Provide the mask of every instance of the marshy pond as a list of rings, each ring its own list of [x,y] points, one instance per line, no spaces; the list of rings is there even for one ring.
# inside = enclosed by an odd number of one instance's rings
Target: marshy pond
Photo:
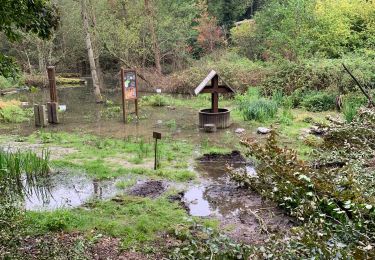
[[[194,104],[195,97],[170,94],[169,98],[175,100],[179,105],[154,106],[140,105],[140,121],[130,119],[127,124],[122,123],[121,104],[121,93],[117,92],[106,93],[107,104],[95,104],[90,85],[82,87],[64,87],[58,89],[59,104],[65,105],[67,110],[60,112],[60,124],[49,126],[43,129],[36,128],[32,119],[28,122],[17,124],[9,124],[0,128],[1,137],[0,146],[4,151],[31,150],[38,154],[43,149],[49,149],[51,154],[53,168],[48,178],[45,196],[40,196],[36,193],[31,193],[25,197],[24,206],[27,210],[38,211],[83,207],[92,200],[116,200],[116,196],[123,195],[139,196],[133,191],[139,189],[143,190],[151,189],[150,197],[168,196],[176,190],[180,195],[171,199],[182,206],[190,216],[218,220],[226,233],[235,239],[244,242],[255,243],[265,239],[270,232],[289,229],[293,223],[276,205],[262,199],[260,195],[248,189],[242,188],[229,177],[227,165],[244,170],[250,175],[256,176],[256,171],[252,163],[247,161],[239,152],[226,153],[239,148],[239,140],[242,135],[236,134],[236,129],[241,127],[247,136],[256,136],[254,126],[239,124],[235,119],[230,128],[213,133],[206,133],[198,129],[198,108]],[[147,186],[155,177],[151,174],[134,174],[131,170],[125,174],[118,174],[104,178],[98,178],[86,173],[84,169],[78,170],[53,162],[63,159],[76,163],[90,164],[92,157],[80,157],[80,144],[69,148],[69,138],[56,144],[54,139],[44,140],[49,134],[68,133],[97,136],[99,140],[108,138],[121,140],[126,143],[129,137],[145,140],[146,145],[152,146],[152,131],[161,132],[166,142],[166,146],[177,146],[171,150],[172,158],[174,150],[181,151],[180,145],[191,145],[191,152],[177,165],[173,159],[163,162],[165,170],[172,171],[184,168],[194,174],[197,178],[182,180],[158,178],[158,183]],[[21,92],[9,97],[23,101],[26,106],[36,103],[46,103],[49,99],[48,88],[34,93]],[[124,166],[134,166],[124,152],[109,158],[96,158],[96,164],[114,162]],[[152,173],[152,160],[141,159],[141,166],[148,168]],[[201,155],[211,151],[227,154],[226,156],[206,157]],[[210,106],[210,99],[198,101],[204,106]],[[27,136],[44,136],[31,142]],[[108,171],[116,171],[111,164]],[[134,109],[131,105],[126,107],[132,111]]]

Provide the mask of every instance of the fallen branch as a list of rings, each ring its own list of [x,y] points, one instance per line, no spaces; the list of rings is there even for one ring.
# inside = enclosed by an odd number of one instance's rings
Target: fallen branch
[[[342,64],[347,73],[351,76],[354,81],[368,100],[369,104],[369,107],[374,107],[375,105],[374,100],[373,102],[372,98],[367,92],[361,84],[354,76],[347,67],[343,64]]]

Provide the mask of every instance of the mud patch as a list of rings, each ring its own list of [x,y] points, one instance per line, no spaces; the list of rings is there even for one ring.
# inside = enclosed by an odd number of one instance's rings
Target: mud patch
[[[121,248],[121,242],[119,238],[97,235],[94,241],[88,241],[83,234],[77,232],[73,233],[52,233],[40,236],[21,238],[18,244],[17,248],[1,248],[0,244],[0,256],[3,257],[9,256],[21,259],[125,259],[132,259],[137,260],[154,259],[161,259],[163,255],[147,255],[139,252],[123,251]]]
[[[246,161],[245,159],[239,151],[235,150],[230,153],[226,154],[215,153],[205,154],[202,157],[198,158],[199,163],[200,162],[217,162],[236,163],[245,163]]]
[[[151,181],[142,182],[136,185],[130,190],[129,195],[137,196],[142,197],[148,197],[155,198],[159,196],[166,191],[167,186],[164,182],[151,180]]]

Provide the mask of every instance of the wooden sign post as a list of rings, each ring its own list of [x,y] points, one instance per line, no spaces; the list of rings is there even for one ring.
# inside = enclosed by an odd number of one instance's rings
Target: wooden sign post
[[[162,139],[161,138],[161,133],[157,132],[153,132],[153,137],[155,140],[155,148],[154,146],[155,153],[154,168],[154,170],[157,170],[159,164],[157,158],[157,151],[158,153],[157,146],[158,140]]]
[[[138,117],[138,92],[137,75],[135,70],[128,70],[121,68],[121,80],[122,94],[123,116],[123,120],[125,124],[126,122],[126,101],[129,100],[134,100],[135,104],[135,112],[137,119]]]

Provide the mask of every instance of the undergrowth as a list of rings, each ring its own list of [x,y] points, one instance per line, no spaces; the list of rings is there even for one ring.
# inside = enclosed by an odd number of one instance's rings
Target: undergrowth
[[[375,193],[373,175],[373,165],[369,164],[374,155],[375,149],[375,115],[374,110],[368,109],[360,112],[353,122],[349,124],[331,126],[328,132],[324,137],[324,143],[315,151],[315,160],[311,162],[300,160],[295,151],[285,148],[279,148],[277,141],[277,134],[273,131],[266,144],[261,145],[251,140],[243,140],[242,144],[247,148],[247,155],[257,159],[257,177],[251,177],[240,171],[232,171],[232,177],[239,182],[257,191],[267,198],[275,201],[291,215],[299,221],[300,225],[294,228],[288,239],[274,238],[260,248],[256,250],[258,257],[267,256],[289,258],[308,258],[312,257],[328,259],[337,258],[349,258],[362,259],[375,257]]]

